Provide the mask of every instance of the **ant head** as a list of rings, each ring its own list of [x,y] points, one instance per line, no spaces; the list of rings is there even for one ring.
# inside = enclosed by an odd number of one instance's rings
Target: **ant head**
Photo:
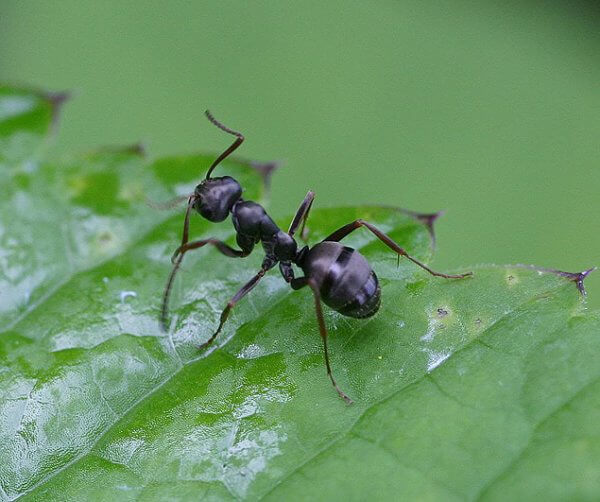
[[[209,168],[205,178],[195,189],[193,206],[203,217],[212,222],[221,222],[226,218],[236,202],[241,198],[242,189],[239,183],[231,177],[227,176],[213,178],[211,175],[216,166],[224,159],[230,155],[244,140],[244,136],[240,133],[229,128],[215,119],[208,110],[205,113],[210,122],[222,130],[236,137],[234,143],[215,159]]]
[[[221,222],[226,218],[234,205],[241,197],[242,189],[239,183],[233,177],[225,176],[205,179],[195,188],[194,197],[194,207],[203,217],[212,222]]]

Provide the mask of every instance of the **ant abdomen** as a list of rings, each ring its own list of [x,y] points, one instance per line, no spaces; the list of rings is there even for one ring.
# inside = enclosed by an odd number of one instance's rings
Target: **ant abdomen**
[[[337,310],[343,315],[355,318],[367,318],[372,316],[378,312],[381,304],[381,291],[377,276],[372,270],[370,276],[365,284],[359,290],[354,297],[354,299],[344,307]]]
[[[365,318],[374,315],[380,307],[381,295],[379,283],[376,275],[367,261],[357,250],[343,245],[337,242],[325,241],[314,246],[308,253],[302,265],[306,277],[313,278],[319,288],[322,299],[326,305],[346,316],[357,318]]]

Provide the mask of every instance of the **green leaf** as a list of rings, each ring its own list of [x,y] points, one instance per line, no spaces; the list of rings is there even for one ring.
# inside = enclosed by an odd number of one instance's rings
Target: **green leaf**
[[[45,140],[47,133],[51,127],[59,106],[67,97],[65,93],[54,94],[39,92],[0,85],[0,166],[1,164],[4,177],[11,168],[20,169],[28,169],[27,163],[35,160]]]
[[[31,141],[23,142],[2,166],[5,196],[1,203],[0,291],[4,331],[0,336],[0,500],[107,500],[192,500],[241,498],[282,500],[347,499],[594,499],[600,497],[600,446],[596,426],[600,418],[599,314],[589,314],[574,283],[580,275],[563,275],[520,266],[478,266],[472,279],[450,281],[431,277],[404,259],[397,267],[395,255],[363,228],[343,241],[359,250],[370,260],[382,283],[382,307],[377,316],[366,320],[349,319],[326,309],[333,370],[341,386],[356,402],[348,407],[336,394],[326,376],[311,294],[306,290],[293,292],[274,270],[236,308],[213,349],[201,353],[195,348],[213,332],[226,301],[261,266],[261,250],[244,260],[232,260],[206,249],[187,254],[171,300],[172,330],[163,335],[157,321],[162,290],[170,268],[169,256],[179,241],[184,211],[160,212],[144,203],[190,192],[214,156],[194,156],[147,162],[137,149],[107,149],[58,163],[41,161]],[[431,234],[420,219],[395,209],[362,207],[314,210],[309,221],[311,243],[359,216],[372,222],[426,263],[431,259]],[[27,130],[48,131],[51,114],[25,112],[23,117],[0,119],[5,144],[19,144],[14,138]],[[250,200],[261,196],[261,175],[244,163],[228,162],[220,169],[240,179]],[[232,224],[213,225],[194,217],[193,238],[214,236],[234,243]],[[0,110],[11,109],[3,100],[37,95],[3,89]],[[24,169],[22,159],[37,159]],[[278,222],[285,229],[290,218]]]

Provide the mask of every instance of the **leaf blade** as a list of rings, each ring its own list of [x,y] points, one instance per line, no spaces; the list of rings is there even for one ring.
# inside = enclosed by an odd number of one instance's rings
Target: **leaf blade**
[[[449,281],[431,278],[406,260],[397,267],[395,256],[363,228],[343,242],[361,250],[376,270],[383,288],[381,313],[363,322],[326,311],[333,369],[340,385],[357,401],[346,408],[327,381],[310,293],[292,292],[276,273],[267,276],[237,308],[213,350],[199,354],[195,347],[209,336],[227,299],[260,266],[260,252],[245,260],[229,260],[211,252],[189,253],[175,288],[172,306],[174,330],[166,336],[157,327],[160,294],[170,267],[168,258],[181,233],[181,214],[157,213],[145,205],[145,198],[163,199],[189,192],[213,156],[192,156],[158,160],[151,165],[134,149],[106,149],[60,163],[40,162],[30,174],[15,159],[35,158],[33,143],[22,142],[7,171],[8,194],[20,193],[33,213],[15,211],[13,197],[2,207],[2,224],[23,248],[31,245],[16,223],[38,229],[38,241],[47,251],[27,259],[1,246],[20,266],[21,277],[38,275],[29,298],[17,290],[17,312],[2,301],[6,329],[0,335],[0,500],[102,499],[195,500],[202,498],[299,499],[339,495],[447,499],[494,499],[510,493],[516,498],[542,492],[550,498],[591,498],[600,491],[595,470],[600,454],[593,421],[597,408],[598,313],[589,315],[571,278],[517,266],[480,266],[471,280]],[[314,209],[309,222],[313,243],[349,221],[362,217],[376,224],[422,261],[430,261],[433,241],[426,220],[388,207]],[[264,172],[235,161],[223,166],[248,188],[247,198],[260,198]],[[193,222],[194,238],[213,236],[233,242],[232,226]],[[44,141],[50,116],[36,112],[34,129]],[[3,286],[23,284],[13,278],[11,265],[4,267]],[[57,218],[66,223],[63,233],[47,231]],[[573,462],[565,483],[558,464]],[[69,261],[59,261],[66,241],[70,250]],[[108,229],[111,239],[99,238]]]

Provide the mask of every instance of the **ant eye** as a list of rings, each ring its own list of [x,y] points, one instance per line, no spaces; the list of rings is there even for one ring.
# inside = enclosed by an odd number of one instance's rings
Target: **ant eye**
[[[194,190],[194,194],[197,200],[198,201],[201,197],[201,195],[204,189],[205,181],[202,181],[201,183],[196,186]]]

